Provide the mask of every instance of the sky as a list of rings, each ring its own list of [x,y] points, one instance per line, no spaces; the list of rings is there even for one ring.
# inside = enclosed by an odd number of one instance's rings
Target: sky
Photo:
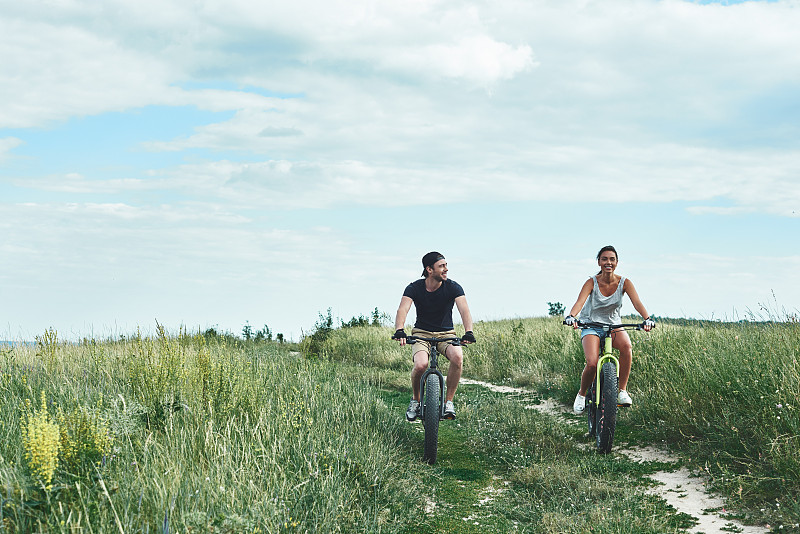
[[[549,301],[572,305],[583,282],[596,271],[595,253],[609,243],[619,251],[618,273],[631,279],[651,315],[725,320],[798,314],[800,297],[800,1],[574,0],[430,0],[160,1],[0,0],[0,338],[29,340],[51,327],[64,339],[126,335],[136,331],[215,328],[239,334],[246,323],[298,341],[329,308],[337,321],[378,310],[393,317],[405,286],[420,276],[422,255],[435,249],[447,257],[451,277],[463,286],[476,321],[547,315]]]

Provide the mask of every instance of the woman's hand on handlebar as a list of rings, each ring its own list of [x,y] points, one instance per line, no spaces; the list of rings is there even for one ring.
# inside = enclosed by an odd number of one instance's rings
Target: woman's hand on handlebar
[[[571,326],[575,329],[579,328],[578,320],[573,316],[569,315],[564,319],[563,324],[570,326]]]
[[[654,321],[649,317],[643,321],[640,328],[648,332],[651,330],[656,327],[655,321]]]

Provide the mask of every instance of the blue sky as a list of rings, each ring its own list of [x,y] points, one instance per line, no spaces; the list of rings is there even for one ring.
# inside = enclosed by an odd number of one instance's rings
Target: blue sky
[[[800,55],[800,4],[796,0],[696,2],[678,0],[418,1],[395,3],[368,1],[227,2],[151,1],[0,2],[0,261],[0,338],[29,339],[51,326],[66,339],[153,330],[156,320],[171,329],[216,327],[239,333],[246,320],[297,340],[327,308],[344,320],[376,308],[393,315],[405,285],[419,275],[421,255],[435,249],[447,255],[451,276],[465,287],[474,317],[484,320],[545,315],[548,301],[571,305],[584,279],[595,272],[595,251],[609,242],[620,250],[619,273],[632,278],[648,310],[657,315],[737,319],[766,307],[773,313],[797,314],[800,307]]]

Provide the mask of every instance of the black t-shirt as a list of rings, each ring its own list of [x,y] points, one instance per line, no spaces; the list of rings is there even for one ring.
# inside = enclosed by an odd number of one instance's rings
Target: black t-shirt
[[[456,297],[465,295],[463,288],[456,282],[449,279],[444,281],[440,287],[434,292],[427,292],[425,285],[425,279],[420,279],[409,284],[406,288],[403,295],[412,299],[415,305],[417,318],[414,327],[434,333],[453,329],[452,311]]]

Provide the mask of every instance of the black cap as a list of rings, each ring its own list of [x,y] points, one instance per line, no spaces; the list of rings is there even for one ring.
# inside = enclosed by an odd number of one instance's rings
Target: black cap
[[[440,252],[433,251],[424,255],[422,259],[423,269],[422,276],[424,277],[426,274],[426,267],[431,267],[437,262],[445,258]]]

